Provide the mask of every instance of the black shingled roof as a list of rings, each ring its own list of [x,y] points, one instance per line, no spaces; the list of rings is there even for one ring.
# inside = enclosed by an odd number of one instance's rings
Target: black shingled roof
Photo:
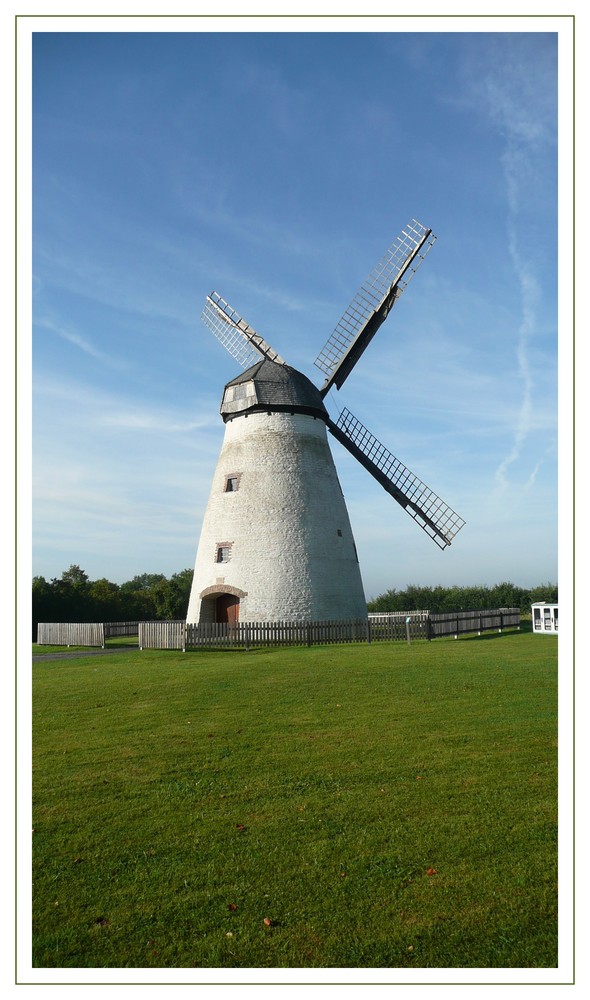
[[[301,410],[305,412],[315,412],[323,417],[328,415],[318,388],[302,373],[287,365],[274,362],[268,359],[263,359],[227,383],[227,387],[250,381],[254,382],[256,390],[256,401],[251,397],[244,400],[245,405],[244,409],[254,409]]]

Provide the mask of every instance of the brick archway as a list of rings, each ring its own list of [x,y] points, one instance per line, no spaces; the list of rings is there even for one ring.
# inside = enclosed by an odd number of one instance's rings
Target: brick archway
[[[224,594],[230,594],[239,598],[243,598],[247,596],[247,592],[235,587],[229,585],[219,584],[205,588],[198,596],[202,599],[216,595],[217,596]]]
[[[219,584],[204,589],[200,594],[201,604],[199,621],[202,622],[237,624],[239,618],[240,600],[247,596],[247,592],[232,586]]]

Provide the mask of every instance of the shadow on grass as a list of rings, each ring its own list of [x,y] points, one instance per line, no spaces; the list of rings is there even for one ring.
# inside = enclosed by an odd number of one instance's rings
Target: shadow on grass
[[[497,639],[501,639],[507,635],[515,635],[528,634],[532,633],[532,629],[528,623],[524,623],[520,629],[510,628],[504,629],[500,632],[496,631],[483,632],[481,635],[472,633],[460,636],[460,639],[471,641],[481,641]]]
[[[256,646],[252,645],[248,649],[244,646],[210,646],[190,647],[186,649],[186,655],[203,654],[232,654],[243,653],[270,654],[274,653],[279,649],[291,649],[295,646]]]

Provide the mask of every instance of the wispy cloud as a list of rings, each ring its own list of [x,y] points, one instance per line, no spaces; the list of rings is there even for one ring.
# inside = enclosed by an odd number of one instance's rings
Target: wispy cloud
[[[539,282],[520,253],[515,230],[511,227],[509,242],[510,254],[519,283],[521,302],[521,322],[519,327],[516,351],[522,386],[522,393],[519,414],[515,426],[512,447],[495,472],[496,483],[502,490],[508,486],[507,470],[519,457],[532,426],[533,416],[533,405],[532,401],[534,384],[529,357],[529,347],[537,325],[537,308],[539,300]]]
[[[42,302],[48,283],[62,293],[73,293],[91,302],[95,302],[131,316],[192,327],[193,317],[185,308],[186,300],[170,292],[170,288],[162,276],[163,265],[158,266],[149,255],[148,235],[138,230],[135,236],[146,254],[141,267],[130,267],[125,257],[126,249],[115,244],[113,231],[113,249],[98,260],[91,260],[84,256],[78,257],[66,250],[57,253],[53,247],[44,246],[42,238],[35,240],[38,269],[43,272],[43,278],[34,275],[37,301]],[[168,272],[174,274],[175,259],[171,253]],[[88,219],[88,228],[93,228],[93,221]]]
[[[168,411],[159,411],[142,407],[138,408],[118,409],[102,415],[97,419],[102,426],[137,431],[147,431],[151,433],[176,434],[189,432],[209,427],[218,429],[219,420],[208,414],[192,420],[181,419]]]
[[[544,268],[554,250],[554,73],[556,52],[550,34],[511,28],[494,32],[396,32],[224,35],[224,74],[212,35],[175,33],[90,36],[39,34],[37,49],[34,282],[36,314],[34,412],[35,571],[54,576],[76,561],[94,578],[127,579],[144,569],[172,572],[192,562],[223,434],[219,410],[221,387],[238,372],[229,356],[198,320],[204,296],[215,287],[291,364],[322,384],[312,361],[395,230],[415,212],[439,232],[440,247],[359,364],[337,402],[350,408],[385,445],[469,521],[457,546],[442,554],[336,441],[334,456],[351,512],[368,589],[374,594],[420,576],[424,582],[466,582],[474,573],[488,582],[535,571],[554,515],[554,454],[543,449],[555,440],[554,290]]]
[[[528,479],[525,485],[525,490],[530,490],[534,485],[537,479],[538,474],[542,464],[540,460],[535,466]]]
[[[205,402],[196,414],[179,406],[159,407],[145,401],[123,397],[121,393],[102,391],[84,382],[46,376],[34,379],[35,415],[32,479],[34,492],[35,542],[43,575],[52,577],[65,567],[56,562],[55,552],[76,552],[69,561],[82,561],[92,578],[104,572],[98,565],[105,556],[113,567],[120,554],[126,553],[126,564],[142,566],[146,541],[149,537],[150,559],[167,573],[192,563],[198,537],[197,522],[206,502],[220,442],[221,426],[215,410]],[[109,578],[127,579],[133,574],[127,569],[109,571]]]
[[[128,367],[126,363],[112,354],[100,350],[90,341],[78,333],[59,324],[49,319],[42,319],[36,324],[41,328],[49,330],[57,335],[64,340],[70,343],[89,356],[112,368],[124,369]]]
[[[86,384],[82,384],[67,379],[37,376],[34,382],[34,393],[36,404],[40,411],[47,405],[58,409],[71,428],[72,414],[76,414],[76,427],[84,427],[86,431],[100,436],[101,429],[141,431],[166,435],[171,433],[180,434],[206,429],[219,430],[219,418],[208,398],[203,400],[201,408],[196,414],[191,410],[190,416],[181,408],[159,408],[151,402],[147,403],[138,400],[123,398],[120,393],[108,393]],[[40,434],[44,426],[38,418],[37,425]]]
[[[553,135],[548,123],[554,120],[548,112],[552,107],[555,80],[546,70],[547,62],[543,61],[543,72],[538,61],[540,49],[531,38],[515,40],[515,46],[521,46],[511,54],[505,51],[502,63],[483,73],[481,97],[490,118],[504,140],[504,151],[501,157],[507,204],[507,230],[509,254],[518,284],[521,315],[515,348],[521,385],[521,395],[518,416],[515,423],[510,449],[496,468],[495,483],[502,492],[509,486],[508,471],[521,456],[533,423],[533,398],[535,386],[530,357],[530,348],[539,327],[540,280],[535,261],[535,247],[530,248],[530,234],[526,246],[522,234],[528,228],[525,224],[529,207],[528,193],[530,185],[536,185],[535,156],[538,149],[552,142]],[[529,477],[529,482],[534,481],[536,472]],[[546,44],[543,38],[538,46]]]

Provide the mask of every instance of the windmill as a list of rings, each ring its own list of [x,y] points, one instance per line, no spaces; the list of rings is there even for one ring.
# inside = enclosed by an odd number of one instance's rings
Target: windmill
[[[447,547],[465,522],[379,442],[346,407],[335,422],[329,415],[323,399],[333,386],[339,390],[437,239],[431,231],[413,219],[402,231],[362,285],[314,362],[325,378],[321,388],[291,366],[215,291],[208,295],[201,318],[244,371],[225,386],[220,410],[226,429],[202,526],[187,617],[188,622],[231,621],[344,620],[366,616],[366,603],[350,521],[327,438],[328,430],[406,511],[442,550]]]

